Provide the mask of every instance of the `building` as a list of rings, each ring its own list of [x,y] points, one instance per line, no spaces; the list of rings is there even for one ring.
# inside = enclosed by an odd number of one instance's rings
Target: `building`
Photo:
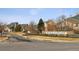
[[[45,31],[56,31],[56,24],[53,20],[49,20],[45,22],[44,23]]]
[[[78,33],[79,29],[79,19],[75,17],[79,17],[78,15],[76,16],[65,19],[62,21],[57,23],[57,27],[58,31],[72,31],[76,32],[77,31]]]
[[[32,34],[37,34],[38,33],[37,26],[38,25],[35,25],[31,26],[33,25],[28,25],[26,29],[27,31],[27,33]]]

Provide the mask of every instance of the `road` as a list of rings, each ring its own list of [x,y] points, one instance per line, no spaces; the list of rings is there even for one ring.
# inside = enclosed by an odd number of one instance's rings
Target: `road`
[[[10,38],[9,36],[9,39],[5,41],[1,42],[0,43],[0,51],[79,51],[79,43],[78,42],[76,43],[68,43],[66,42],[67,43],[60,42],[62,43],[58,42],[60,43],[56,42],[51,42],[37,41],[34,40],[30,41],[26,40],[26,41],[23,40],[24,38],[14,35],[13,34]],[[19,38],[18,39],[18,37],[19,37]]]
[[[20,42],[16,41],[18,42],[10,42],[6,41],[8,42],[0,42],[0,51],[79,51],[79,43],[59,43],[57,42],[58,43],[55,42],[50,43],[52,42],[46,42],[34,41],[28,42],[24,42],[18,41]]]

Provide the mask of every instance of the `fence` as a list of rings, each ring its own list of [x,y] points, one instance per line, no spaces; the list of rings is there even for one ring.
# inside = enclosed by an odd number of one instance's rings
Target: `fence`
[[[71,31],[43,31],[42,34],[53,35],[61,35],[66,36],[74,33]]]

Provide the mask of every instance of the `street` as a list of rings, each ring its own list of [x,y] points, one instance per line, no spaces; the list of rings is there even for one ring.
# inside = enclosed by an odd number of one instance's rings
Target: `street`
[[[0,42],[0,51],[79,51],[79,43],[77,42],[54,42],[44,41],[34,40],[30,40],[26,39],[21,36],[12,34],[8,34],[11,36],[9,37],[8,38],[8,39],[4,41]]]
[[[18,41],[12,42],[14,41],[6,41],[4,42],[0,42],[0,51],[79,51],[79,43],[58,43],[54,42],[50,43],[52,42],[46,42],[36,41],[26,42]]]

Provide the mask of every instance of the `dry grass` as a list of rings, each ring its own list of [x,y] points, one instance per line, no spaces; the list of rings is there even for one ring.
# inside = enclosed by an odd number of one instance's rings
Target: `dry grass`
[[[12,34],[21,35],[21,36],[25,33],[19,32],[13,32],[9,33]]]
[[[9,38],[5,36],[4,36],[0,36],[0,41],[4,41],[5,40]]]
[[[60,37],[53,37],[45,36],[41,36],[32,35],[28,36],[29,39],[33,39],[42,40],[47,40],[54,41],[58,41],[56,42],[60,41],[63,42],[61,41],[66,42],[79,42],[79,38],[72,38]]]
[[[47,41],[60,42],[79,42],[79,38],[71,38],[63,37],[59,37],[47,36],[34,35],[23,36],[24,33],[20,32],[13,32],[10,34],[14,34],[22,36],[26,38],[27,39],[33,40],[37,40],[46,41],[47,39]]]

